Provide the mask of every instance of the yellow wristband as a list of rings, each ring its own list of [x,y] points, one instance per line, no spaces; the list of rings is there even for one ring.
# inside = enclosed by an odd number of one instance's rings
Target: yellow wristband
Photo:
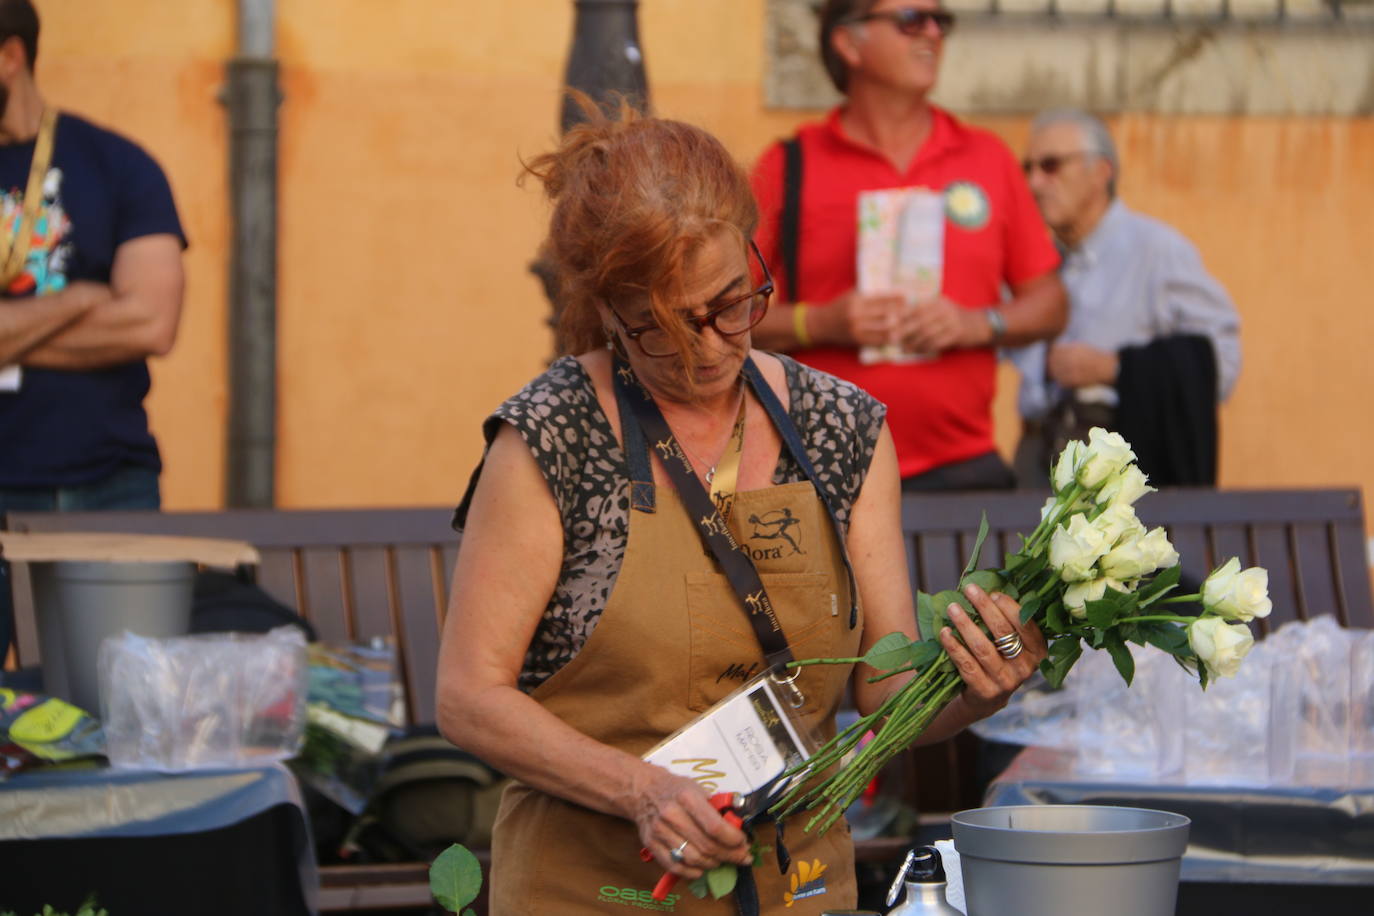
[[[794,334],[798,344],[802,348],[808,348],[812,347],[812,341],[806,325],[806,310],[809,306],[804,302],[799,302],[794,304],[792,312]]]

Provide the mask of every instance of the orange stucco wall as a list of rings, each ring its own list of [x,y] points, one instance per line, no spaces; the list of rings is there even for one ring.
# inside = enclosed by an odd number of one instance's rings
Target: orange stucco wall
[[[544,210],[535,188],[516,188],[518,161],[554,140],[559,86],[571,32],[572,2],[454,3],[450,0],[341,4],[333,0],[280,0],[278,37],[283,73],[280,272],[280,504],[287,506],[426,504],[454,502],[480,453],[479,420],[538,370],[549,352],[543,296],[527,268],[540,238]],[[1130,205],[1174,223],[1198,245],[1210,270],[1230,289],[1242,312],[1245,365],[1236,394],[1223,412],[1222,480],[1226,487],[1359,484],[1374,495],[1374,426],[1364,400],[1374,387],[1374,302],[1374,119],[1257,119],[1131,115],[1114,122],[1124,161],[1123,196]],[[211,507],[221,504],[225,372],[226,210],[224,111],[215,98],[235,31],[230,0],[131,1],[120,4],[39,3],[45,19],[39,83],[57,103],[118,127],[144,143],[167,167],[192,241],[185,322],[176,353],[156,365],[152,415],[166,455],[165,492],[169,508]],[[704,124],[747,161],[804,115],[762,108],[764,12],[762,0],[657,0],[641,5],[640,28],[654,99],[659,112]],[[1016,435],[1009,368],[999,398],[999,442],[1010,449]],[[978,119],[1020,148],[1026,118]]]

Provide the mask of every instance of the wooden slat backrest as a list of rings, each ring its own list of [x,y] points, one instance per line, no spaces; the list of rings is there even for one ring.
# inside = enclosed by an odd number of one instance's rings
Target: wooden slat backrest
[[[457,536],[450,528],[451,509],[415,509],[303,510],[230,510],[219,512],[10,513],[6,522],[15,531],[87,531],[181,535],[230,538],[253,543],[263,555],[257,578],[264,589],[311,620],[323,641],[342,643],[395,635],[398,647],[412,722],[432,722],[439,627],[447,601],[447,570],[456,551]],[[36,661],[32,639],[21,642],[25,664]]]

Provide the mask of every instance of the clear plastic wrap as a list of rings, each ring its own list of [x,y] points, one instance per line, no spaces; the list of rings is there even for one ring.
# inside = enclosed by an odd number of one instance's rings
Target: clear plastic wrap
[[[116,768],[168,771],[253,765],[292,757],[299,748],[305,720],[307,672],[304,636],[296,627],[282,627],[262,635],[227,633],[168,638],[147,638],[128,633],[104,641],[99,652],[99,678],[108,757]]]
[[[1157,652],[1135,650],[1136,672],[1132,687],[1125,687],[1106,653],[1086,653],[1057,692],[1033,683],[1013,696],[1007,708],[973,727],[983,738],[1073,751],[1076,776],[1164,784],[1362,788],[1374,787],[1374,631],[1340,627],[1329,615],[1288,624],[1255,645],[1236,677],[1214,679],[1205,692],[1169,658]]]

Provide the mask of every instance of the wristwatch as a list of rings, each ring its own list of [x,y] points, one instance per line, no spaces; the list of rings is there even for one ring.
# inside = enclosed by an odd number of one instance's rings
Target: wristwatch
[[[985,309],[986,319],[992,330],[992,339],[991,343],[995,345],[1005,336],[1007,328],[1005,320],[999,308],[995,307]]]

